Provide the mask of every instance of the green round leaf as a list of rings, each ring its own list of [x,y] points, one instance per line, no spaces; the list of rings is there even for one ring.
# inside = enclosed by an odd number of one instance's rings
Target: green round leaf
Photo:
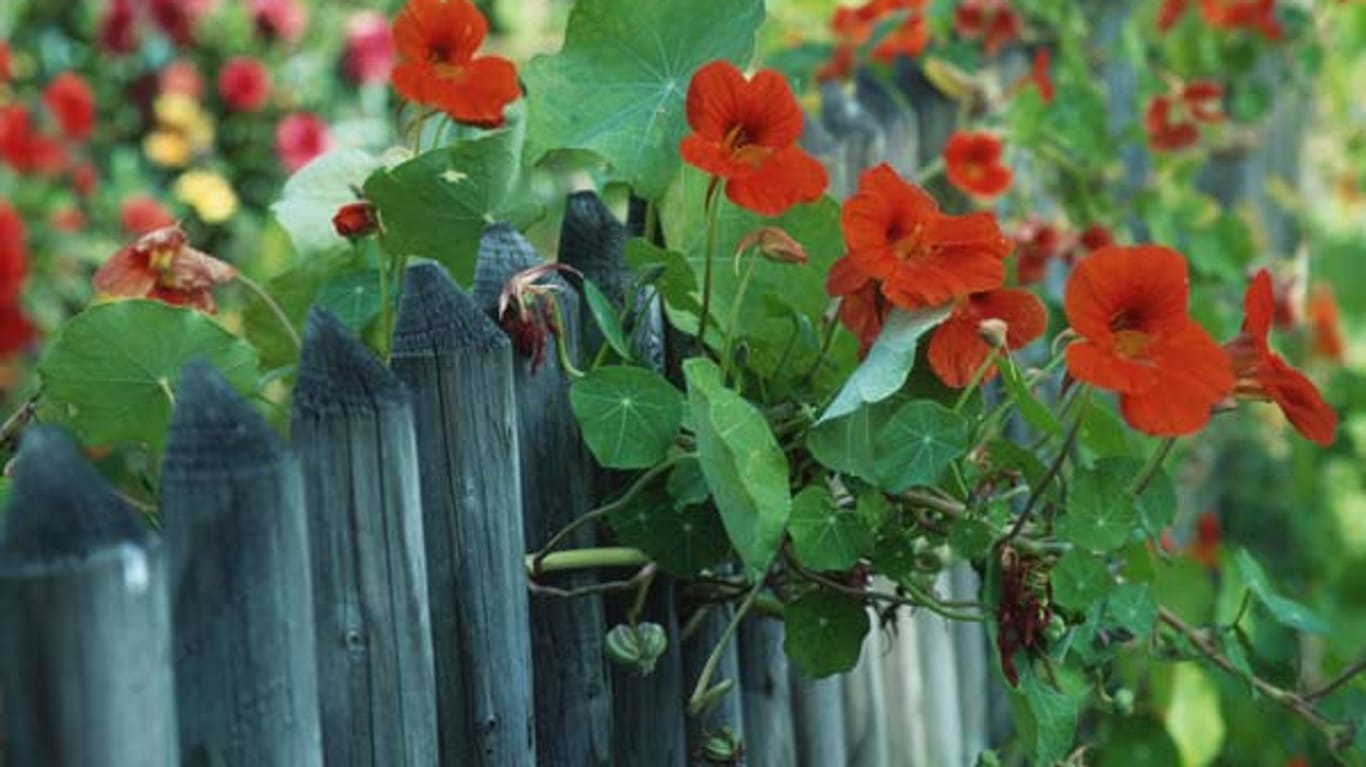
[[[120,442],[143,442],[158,451],[166,438],[176,385],[183,366],[200,357],[216,367],[233,387],[243,394],[254,390],[257,378],[257,357],[252,347],[200,312],[147,300],[128,300],[97,305],[72,318],[38,364],[48,403],[58,408],[85,443],[99,445]]]
[[[860,601],[845,595],[825,590],[816,590],[787,605],[784,611],[784,651],[808,677],[818,678],[850,670],[858,663],[864,638],[871,626],[867,610]]]
[[[382,165],[381,160],[364,151],[352,148],[340,148],[328,152],[308,163],[286,181],[280,199],[271,206],[271,210],[290,237],[296,250],[305,254],[331,249],[341,249],[347,246],[346,240],[336,233],[332,220],[340,207],[357,199],[355,189],[360,188],[368,176]]]
[[[1107,600],[1106,611],[1109,621],[1115,625],[1128,631],[1136,636],[1144,636],[1150,632],[1155,622],[1158,612],[1158,606],[1149,584],[1141,583],[1124,583],[1115,588]]]
[[[818,570],[844,570],[854,565],[860,556],[872,549],[872,535],[860,514],[853,508],[840,509],[829,490],[823,487],[814,486],[803,489],[794,499],[788,528],[798,558],[805,566]]]
[[[659,462],[677,435],[683,419],[683,402],[681,394],[659,374],[643,368],[620,366],[607,366],[595,370],[575,381],[570,390],[571,407],[579,423],[585,441],[600,464],[605,467],[624,469],[647,468]]]
[[[876,469],[881,487],[889,492],[900,493],[913,486],[934,484],[952,461],[959,457],[968,447],[968,424],[963,417],[933,401],[918,400],[909,402],[897,409],[889,421],[879,429],[875,439]]]
[[[1084,611],[1101,598],[1113,587],[1113,581],[1103,561],[1091,554],[1079,549],[1072,549],[1063,555],[1051,574],[1053,598],[1056,603],[1068,609]]]
[[[1058,527],[1060,534],[1080,546],[1094,550],[1107,551],[1121,547],[1128,540],[1135,522],[1135,509],[1127,491],[1132,476],[1126,460],[1099,460],[1093,468],[1079,471],[1074,477],[1065,512],[1059,520]]]
[[[679,577],[689,577],[720,562],[730,551],[730,544],[720,518],[711,504],[690,504],[672,499],[665,483],[654,483],[632,502],[609,513],[607,519],[620,544],[644,550],[666,573]],[[694,458],[679,464],[669,479],[687,473],[701,473]]]

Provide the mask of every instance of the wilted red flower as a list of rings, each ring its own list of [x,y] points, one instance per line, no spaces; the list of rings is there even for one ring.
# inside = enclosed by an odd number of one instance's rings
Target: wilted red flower
[[[1308,311],[1311,335],[1311,349],[1313,353],[1334,362],[1341,362],[1344,357],[1345,347],[1341,333],[1340,312],[1331,286],[1321,283],[1316,285],[1310,293]]]
[[[23,282],[28,273],[28,253],[26,245],[26,228],[23,220],[16,210],[7,202],[0,198],[0,306],[12,305],[16,301]]]
[[[393,68],[395,54],[392,35],[387,21],[381,13],[374,11],[362,11],[352,15],[347,22],[345,48],[343,58],[343,72],[351,81],[361,84],[381,83],[387,80]]]
[[[159,201],[147,195],[133,195],[124,200],[120,209],[120,221],[124,231],[131,235],[142,235],[161,228],[173,226],[176,222],[175,218]]]
[[[682,139],[679,149],[684,160],[713,176],[714,183],[724,179],[726,196],[735,204],[765,216],[778,216],[796,203],[815,201],[827,187],[827,174],[820,163],[795,144],[802,130],[803,116],[784,77],[773,70],[761,70],[748,81],[736,67],[723,59],[705,65],[693,75],[686,97],[687,122],[693,131]]]
[[[356,238],[366,236],[373,233],[378,228],[378,221],[374,205],[365,199],[345,204],[338,209],[331,221],[337,234],[346,238]]]
[[[1283,36],[1283,31],[1275,15],[1275,0],[1200,0],[1201,14],[1206,23],[1212,27],[1228,30],[1241,29],[1255,31],[1272,41],[1280,41]]]
[[[458,122],[492,129],[503,124],[505,107],[521,96],[515,66],[507,59],[496,56],[475,56],[487,33],[487,22],[476,6],[467,0],[409,0],[394,23],[393,38],[400,60],[392,75],[393,85],[404,99],[438,108]]]
[[[107,53],[121,55],[130,53],[137,47],[136,22],[135,12],[132,0],[110,0],[99,22],[97,36],[101,49]]]
[[[1240,334],[1224,346],[1237,377],[1234,395],[1241,399],[1274,401],[1295,428],[1306,438],[1323,445],[1333,443],[1337,422],[1337,414],[1323,399],[1314,383],[1269,349],[1268,339],[1274,312],[1274,298],[1270,273],[1264,269],[1256,274],[1249,285],[1244,300],[1245,317]]]
[[[1199,125],[1220,122],[1224,116],[1221,109],[1222,87],[1210,81],[1196,81],[1182,87],[1175,94],[1159,95],[1151,101],[1145,115],[1145,124],[1150,143],[1155,149],[1173,151],[1190,147],[1199,141]]]
[[[44,90],[43,99],[48,112],[55,118],[63,134],[72,141],[81,141],[89,136],[94,126],[95,108],[93,93],[87,83],[79,76],[72,72],[64,72],[53,79]]]
[[[1005,278],[1004,260],[1011,248],[991,215],[983,211],[955,217],[941,213],[935,200],[921,189],[902,180],[890,166],[883,164],[863,172],[857,192],[843,206],[842,223],[848,258],[861,274],[880,283],[881,293],[892,303],[906,309],[943,304],[952,299],[999,287]]]
[[[1000,140],[987,132],[972,133],[957,131],[950,136],[944,150],[947,179],[958,189],[974,196],[990,198],[999,195],[1008,189],[1012,180],[1012,171],[1001,162],[1003,148]]]
[[[72,187],[77,194],[83,197],[89,197],[94,193],[98,180],[97,172],[94,166],[88,162],[84,162],[71,169],[71,179]]]
[[[1004,46],[1020,34],[1020,20],[1011,7],[1008,0],[963,0],[956,9],[954,19],[955,32],[964,39],[982,39],[984,51],[988,56],[996,56]]]
[[[984,338],[982,325],[984,321],[997,320],[1006,324],[1005,345],[1010,350],[1022,348],[1043,334],[1047,325],[1046,311],[1037,297],[1027,291],[1014,289],[996,289],[957,299],[952,314],[934,330],[930,340],[927,355],[933,372],[947,387],[960,388],[968,385],[976,372],[987,360],[992,348]],[[993,364],[981,380],[989,380],[997,373]]]
[[[1131,427],[1151,435],[1174,436],[1196,432],[1208,421],[1211,407],[1232,392],[1235,380],[1231,364],[1218,345],[1187,315],[1188,277],[1186,261],[1175,249],[1152,245],[1105,247],[1080,260],[1065,287],[1064,308],[1072,329],[1083,339],[1068,346],[1065,359],[1072,377],[1118,393],[1122,414]]]
[[[270,92],[270,80],[268,70],[257,60],[249,56],[240,56],[229,60],[219,72],[217,83],[219,93],[224,102],[231,111],[252,112],[258,110],[265,104]]]
[[[326,123],[316,115],[309,113],[294,113],[284,117],[276,127],[275,146],[277,155],[288,172],[294,172],[325,151],[329,148],[331,142]]]
[[[185,232],[176,225],[149,232],[116,252],[94,275],[93,284],[100,293],[121,298],[151,298],[173,305],[186,306],[209,313],[216,312],[216,307],[211,289],[235,278],[237,273],[234,267],[189,246]]]
[[[256,31],[266,42],[281,41],[288,43],[296,42],[302,34],[307,24],[307,9],[295,0],[249,0],[249,7]]]
[[[554,292],[560,289],[559,285],[538,283],[541,278],[556,271],[579,274],[574,268],[558,263],[544,263],[514,274],[504,285],[499,296],[496,319],[508,335],[515,351],[531,360],[531,374],[535,373],[544,360],[547,346],[552,336],[557,336],[560,330],[557,320]]]
[[[736,261],[737,267],[742,253],[751,248],[757,248],[760,255],[773,262],[800,265],[805,265],[808,261],[808,255],[804,247],[783,229],[773,226],[762,226],[744,235],[737,244],[736,253]]]
[[[1002,547],[1000,558],[1000,570],[1001,578],[997,611],[997,647],[1004,675],[1011,685],[1018,684],[1019,678],[1013,655],[1022,649],[1031,654],[1043,652],[1047,642],[1045,631],[1052,620],[1052,590],[1044,561],[1034,556],[1020,554],[1011,547]]]

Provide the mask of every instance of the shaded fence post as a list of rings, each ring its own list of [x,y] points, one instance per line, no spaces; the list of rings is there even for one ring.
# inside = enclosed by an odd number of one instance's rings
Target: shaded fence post
[[[816,680],[805,676],[793,664],[789,677],[795,735],[796,763],[799,767],[821,767],[846,764],[847,749],[844,725],[844,705],[841,682],[837,675]]]
[[[24,434],[0,547],[0,678],[3,682],[9,763],[15,767],[77,767],[90,764],[114,767],[171,767],[179,764],[170,644],[170,619],[165,566],[159,543],[64,435],[48,427],[34,427]]]
[[[594,765],[611,763],[612,718],[603,645],[605,629],[601,599],[594,595],[571,600],[557,597],[533,599],[530,607],[537,752],[541,763],[549,765]],[[568,382],[553,349],[548,350],[543,364],[533,372],[532,361],[518,356],[513,363],[526,550],[535,550],[560,529],[589,510],[587,481],[591,470],[568,399]],[[489,314],[495,314],[501,289],[512,275],[545,262],[515,228],[497,223],[485,229],[479,252],[474,289],[475,301]],[[540,284],[556,284],[570,357],[577,356],[579,312],[577,298],[563,280],[548,275]],[[570,588],[595,583],[596,574],[576,573],[564,578]],[[573,546],[591,545],[591,530],[570,540]]]
[[[415,438],[408,394],[402,384],[331,314],[315,308],[308,317],[293,402],[292,440],[303,474],[308,520],[321,723],[325,761],[329,765],[433,765],[437,760],[436,699]]]
[[[718,699],[705,715],[687,717],[687,730],[689,751],[696,756],[701,750],[707,738],[728,731],[743,742],[745,734],[740,688],[740,662],[737,642],[729,641],[721,651],[719,662],[711,679],[712,686],[732,679],[736,684]],[[696,621],[695,630],[682,644],[682,658],[684,677],[689,688],[698,680],[708,659],[717,646],[734,614],[736,608],[734,603],[714,603],[707,605],[698,605],[695,609],[707,611],[699,618],[694,612],[688,621]],[[708,764],[703,760],[694,758],[692,764]]]
[[[780,621],[752,614],[741,623],[738,637],[740,660],[740,685],[743,719],[746,724],[746,763],[751,767],[790,767],[796,763],[796,755],[789,683],[789,664],[783,649],[783,625]]]
[[[161,496],[173,593],[175,680],[181,748],[185,765],[249,765],[265,767],[318,767],[322,764],[312,606],[302,487],[297,465],[268,424],[206,363],[191,363],[182,374],[162,471]]]
[[[683,680],[674,583],[660,575],[653,580],[640,618],[659,624],[667,634],[669,646],[650,674],[643,675],[618,665],[609,665],[613,722],[613,756],[616,764],[680,767],[686,763],[686,752]],[[628,232],[593,191],[580,191],[568,196],[559,245],[559,261],[577,269],[600,288],[618,312],[627,301],[631,275],[623,255]],[[607,502],[625,489],[621,474],[605,470],[593,471],[592,493],[595,503]],[[581,291],[579,319],[586,357],[595,353],[603,340]],[[662,357],[662,351],[653,347],[649,311],[641,313],[638,333],[632,333],[641,356],[648,361]],[[607,618],[611,624],[626,623],[629,597],[606,601]],[[636,299],[648,302],[648,295]]]
[[[417,264],[407,270],[395,332],[391,367],[411,392],[417,439],[436,674],[442,765],[474,767],[515,767],[537,763],[532,712],[532,670],[511,346],[504,334],[436,264]]]

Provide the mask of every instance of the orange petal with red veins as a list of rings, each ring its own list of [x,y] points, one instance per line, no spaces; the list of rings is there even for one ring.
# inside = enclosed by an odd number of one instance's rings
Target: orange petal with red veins
[[[686,96],[685,107],[688,125],[700,136],[718,142],[723,140],[730,129],[735,126],[743,112],[746,81],[741,71],[728,61],[716,60],[698,69],[693,76]]]
[[[1069,373],[1076,379],[1104,389],[1125,393],[1145,392],[1151,390],[1159,380],[1156,372],[1151,366],[1139,364],[1121,358],[1111,350],[1091,341],[1081,341],[1069,345],[1066,350],[1066,362]]]
[[[1119,313],[1127,313],[1129,321],[1141,324],[1140,330],[1150,334],[1181,330],[1188,322],[1187,309],[1188,289],[1186,260],[1176,251],[1162,246],[1141,245],[1137,246],[1108,246],[1097,250],[1079,261],[1065,288],[1064,307],[1070,326],[1083,336],[1097,340],[1110,338],[1111,323]]]
[[[828,177],[823,166],[799,147],[793,146],[776,152],[752,175],[730,179],[725,186],[726,195],[735,204],[765,216],[779,216],[795,204],[815,201],[823,194],[828,183]]]
[[[515,67],[511,61],[494,55],[475,59],[462,66],[455,75],[438,79],[431,86],[431,103],[444,111],[458,122],[485,128],[495,128],[503,125],[505,108],[521,96]]]

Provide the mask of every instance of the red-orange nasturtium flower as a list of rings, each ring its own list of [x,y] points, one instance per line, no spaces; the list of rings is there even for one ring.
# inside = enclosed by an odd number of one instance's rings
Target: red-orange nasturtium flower
[[[880,333],[883,324],[892,308],[890,302],[883,296],[878,283],[865,274],[846,256],[833,264],[827,276],[827,291],[830,295],[841,297],[838,313],[839,318],[849,331],[859,339],[860,347],[859,352],[860,356],[866,355],[872,344]]]
[[[94,274],[93,285],[100,294],[122,298],[150,298],[174,305],[188,306],[208,313],[216,312],[216,306],[210,289],[235,278],[237,273],[234,267],[189,246],[185,232],[177,226],[170,226],[147,233],[119,250]]]
[[[1012,180],[1012,171],[1000,161],[1003,150],[1001,140],[986,132],[971,133],[959,131],[950,135],[944,150],[947,179],[958,189],[973,196],[988,198],[995,197],[1008,189]]]
[[[955,32],[965,39],[982,39],[984,51],[988,56],[996,56],[1006,44],[1019,35],[1020,29],[1020,20],[1011,7],[1008,0],[963,0],[956,9],[954,19]]]
[[[1274,401],[1295,428],[1309,440],[1326,446],[1333,442],[1337,423],[1337,414],[1323,399],[1313,382],[1269,349],[1268,340],[1274,313],[1273,287],[1269,272],[1265,268],[1256,274],[1248,287],[1244,300],[1245,317],[1240,334],[1224,346],[1238,379],[1233,395],[1241,399]]]
[[[1314,286],[1309,298],[1308,311],[1311,335],[1311,348],[1314,354],[1334,362],[1340,362],[1344,359],[1345,346],[1341,333],[1340,312],[1332,289],[1328,284],[1321,283]]]
[[[1280,41],[1283,36],[1283,31],[1275,15],[1275,0],[1200,0],[1201,15],[1209,26],[1219,29],[1232,30],[1241,29],[1255,31],[1271,41]]]
[[[1021,79],[1026,83],[1031,83],[1037,87],[1042,102],[1046,104],[1051,103],[1055,95],[1055,87],[1049,72],[1050,64],[1050,56],[1047,49],[1041,48],[1036,51],[1031,68],[1030,74]]]
[[[719,59],[701,67],[693,76],[686,98],[686,117],[692,132],[681,140],[680,153],[685,161],[711,175],[718,182],[724,179],[726,196],[735,204],[765,216],[778,216],[797,203],[816,201],[823,193],[829,180],[822,164],[795,144],[802,132],[803,115],[784,77],[774,70],[762,70],[748,80],[732,63]]]
[[[1222,87],[1212,81],[1196,81],[1185,85],[1173,93],[1156,96],[1150,103],[1145,113],[1145,126],[1151,146],[1159,150],[1174,151],[1193,146],[1199,139],[1199,125],[1221,122],[1224,117],[1221,107]]]
[[[1174,436],[1195,433],[1209,420],[1211,407],[1232,393],[1235,380],[1231,362],[1205,330],[1187,316],[1188,274],[1185,257],[1170,248],[1151,245],[1105,247],[1079,261],[1065,288],[1064,307],[1071,328],[1083,339],[1068,346],[1065,361],[1074,378],[1118,393],[1122,415],[1132,428],[1151,435]]]
[[[332,219],[334,229],[338,235],[350,239],[360,238],[374,233],[378,228],[378,217],[373,203],[367,200],[359,200],[342,205],[336,212]]]
[[[1012,247],[989,212],[976,212],[959,216],[943,214],[934,199],[923,190],[902,180],[890,166],[883,164],[863,172],[857,192],[845,202],[841,219],[850,266],[877,283],[883,296],[893,304],[908,309],[942,304],[952,299],[999,287],[1005,276],[1004,260]]]
[[[874,0],[869,5],[873,7],[874,22],[894,13],[903,13],[907,15],[899,25],[880,41],[870,54],[872,59],[885,63],[891,63],[899,56],[914,58],[919,56],[928,46],[931,40],[931,36],[928,19],[923,15],[929,0]]]
[[[1005,346],[1012,350],[1021,348],[1040,336],[1046,330],[1047,314],[1039,299],[1027,291],[1016,289],[995,289],[956,299],[952,314],[934,330],[929,343],[927,355],[933,372],[948,387],[961,388],[969,384],[977,370],[987,361],[991,348],[984,336],[983,322],[991,320],[1001,321],[1006,325]],[[981,380],[990,380],[997,372],[993,364]]]
[[[405,99],[441,109],[456,122],[494,129],[504,123],[504,109],[521,95],[514,64],[501,56],[475,56],[487,33],[487,22],[476,6],[468,0],[409,0],[395,20],[392,36],[400,59],[391,76],[394,87]]]

